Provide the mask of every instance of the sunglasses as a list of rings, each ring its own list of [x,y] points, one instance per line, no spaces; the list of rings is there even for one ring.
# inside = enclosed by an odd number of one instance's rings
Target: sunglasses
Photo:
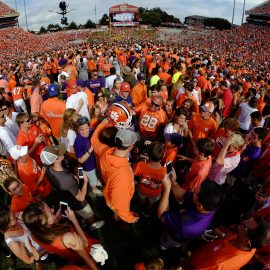
[[[98,76],[98,74],[91,74],[94,76]]]
[[[30,118],[26,120],[23,122],[28,122],[28,123],[32,120]]]
[[[0,111],[3,111],[8,110],[8,107],[4,108],[3,107]]]
[[[104,95],[98,95],[97,98],[104,97]]]
[[[162,105],[159,105],[155,103],[154,103],[152,100],[151,105],[157,108],[158,108]]]
[[[77,123],[79,126],[82,125],[87,124],[85,123],[89,124],[89,122],[88,118],[84,116],[84,117],[79,118],[77,121]]]

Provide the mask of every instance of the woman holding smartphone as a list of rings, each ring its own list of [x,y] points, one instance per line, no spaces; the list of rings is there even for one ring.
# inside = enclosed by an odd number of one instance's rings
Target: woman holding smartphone
[[[71,221],[72,225],[57,223],[56,217],[46,203],[42,202],[43,203],[34,203],[29,205],[23,212],[23,221],[31,233],[34,240],[43,248],[51,253],[56,254],[60,256],[67,261],[84,262],[88,269],[93,270],[97,270],[98,268],[95,261],[89,253],[93,245],[99,243],[99,241],[86,236],[79,224],[73,211],[68,206],[65,212],[66,217]],[[103,262],[104,262],[107,254],[103,248],[104,258]]]

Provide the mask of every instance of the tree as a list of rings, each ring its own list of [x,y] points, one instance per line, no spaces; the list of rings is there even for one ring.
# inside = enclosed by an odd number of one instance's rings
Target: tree
[[[88,20],[87,21],[84,25],[84,28],[88,29],[91,28],[89,29],[93,28],[96,28],[95,22],[94,24],[90,19]]]
[[[181,23],[181,21],[177,18],[176,18],[172,15],[167,14],[165,11],[161,10],[161,8],[157,7],[154,8],[149,10],[142,7],[139,7],[139,13],[142,20],[142,23],[154,25],[152,26],[158,26],[162,23],[170,22],[173,23]],[[157,21],[154,20],[157,19]]]
[[[213,27],[220,30],[227,30],[231,29],[231,24],[228,20],[220,18],[206,18],[204,21],[204,25],[209,27]]]
[[[149,24],[153,26],[160,26],[162,21],[161,22],[160,14],[159,14],[155,12],[149,11],[147,11],[141,14],[142,24]]]
[[[72,30],[78,29],[78,28],[77,24],[73,21],[72,21],[67,28],[67,29]]]
[[[109,25],[109,18],[107,14],[103,14],[102,18],[99,20],[100,25]]]
[[[42,26],[39,31],[39,34],[47,33],[47,32],[46,28]]]

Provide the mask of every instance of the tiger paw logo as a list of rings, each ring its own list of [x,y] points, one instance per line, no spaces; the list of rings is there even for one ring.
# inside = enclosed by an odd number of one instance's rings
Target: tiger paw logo
[[[117,121],[119,118],[119,116],[117,112],[112,111],[110,114],[111,119],[115,121]]]
[[[120,6],[120,11],[122,11],[122,12],[127,10],[127,5],[124,4]]]

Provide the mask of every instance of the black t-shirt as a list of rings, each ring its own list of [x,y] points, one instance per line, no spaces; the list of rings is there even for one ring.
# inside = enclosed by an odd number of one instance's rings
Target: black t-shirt
[[[79,184],[76,178],[66,170],[60,171],[56,171],[50,166],[46,173],[47,176],[51,184],[59,194],[60,200],[66,202],[73,211],[77,211],[81,210],[87,205],[87,201],[85,200],[81,202],[76,199],[76,197],[79,191]]]

